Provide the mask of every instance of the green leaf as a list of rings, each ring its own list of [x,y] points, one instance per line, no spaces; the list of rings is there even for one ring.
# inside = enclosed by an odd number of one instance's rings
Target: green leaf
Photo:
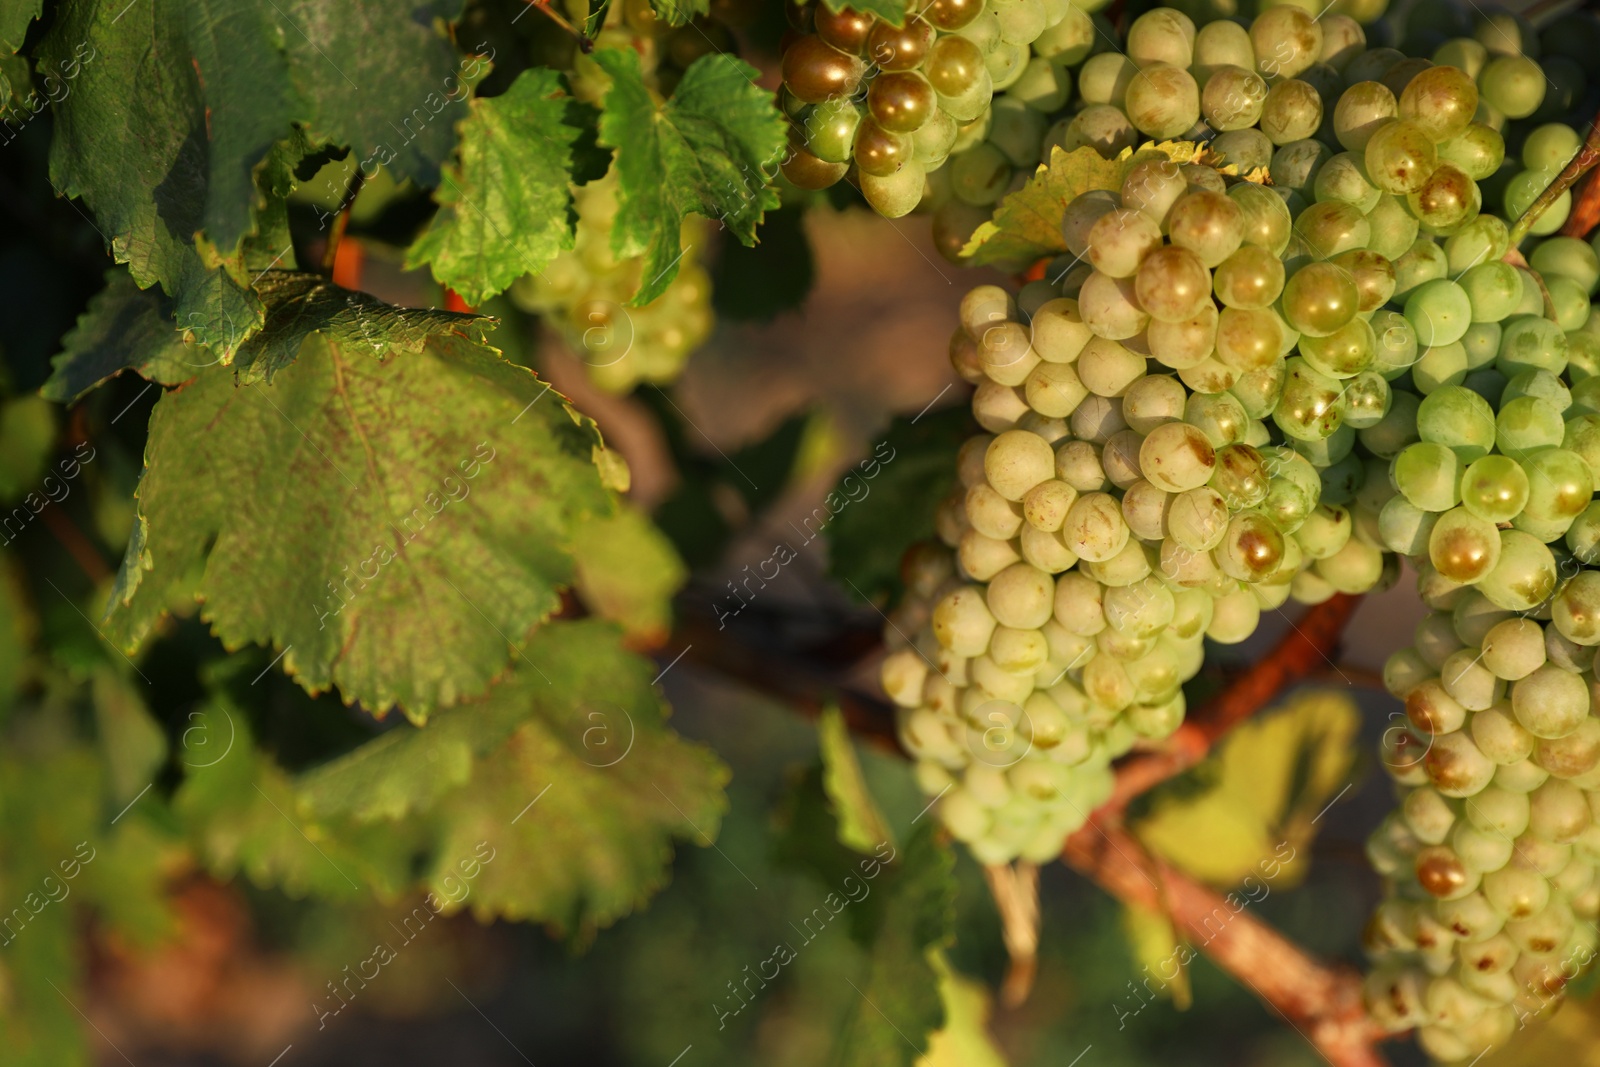
[[[611,239],[618,258],[644,254],[643,282],[630,304],[641,307],[660,295],[671,282],[682,254],[680,232],[682,219],[691,212],[719,220],[745,245],[752,245],[764,211],[779,206],[768,173],[785,145],[785,122],[770,93],[756,85],[757,70],[725,53],[704,55],[689,66],[670,100],[658,106],[644,82],[638,54],[631,50],[601,49],[593,57],[612,79],[601,120],[600,142],[617,150],[614,165],[620,179],[620,204]]]
[[[4,722],[13,707],[13,698],[30,670],[29,657],[37,637],[38,623],[23,579],[21,562],[13,558],[0,562],[0,722]]]
[[[823,0],[830,11],[838,12],[847,9],[877,16],[897,27],[903,25],[907,6],[905,0]]]
[[[315,139],[349,147],[368,178],[382,167],[425,188],[439,184],[441,166],[455,145],[455,127],[465,114],[469,88],[484,76],[490,62],[485,58],[462,59],[451,43],[444,26],[461,16],[462,0],[417,0],[404,6],[376,3],[327,3],[322,0],[273,0],[282,13],[277,30],[288,57],[289,79],[312,108],[304,123]]]
[[[203,349],[185,344],[175,326],[171,301],[155,289],[141,290],[125,269],[108,271],[104,288],[94,296],[72,330],[62,340],[63,351],[52,359],[52,375],[40,391],[44,397],[62,403],[74,403],[103,382],[131,368],[147,379],[163,385],[175,385],[190,378],[217,360]]]
[[[889,894],[880,912],[882,920],[868,948],[868,973],[853,982],[859,1001],[836,1042],[834,1061],[844,1067],[909,1067],[928,1050],[930,1035],[944,1025],[945,1013],[939,989],[940,975],[929,959],[933,952],[946,946],[952,938],[954,904],[953,853],[938,841],[936,827],[931,821],[920,824],[909,839],[889,885],[877,891]]]
[[[900,561],[911,544],[933,538],[936,506],[956,484],[956,472],[951,458],[964,440],[978,431],[965,404],[911,417],[896,418],[872,454],[849,469],[831,495],[803,522],[807,531],[822,530],[828,535],[830,571],[856,594],[871,600],[893,599],[900,592]]]
[[[517,277],[542,271],[559,252],[573,247],[569,182],[573,146],[581,131],[565,122],[568,104],[558,73],[545,67],[525,70],[502,96],[473,100],[461,125],[458,164],[447,170],[437,195],[441,210],[408,253],[408,267],[431,264],[434,277],[474,306],[507,289]]]
[[[1217,159],[1202,143],[1167,141],[1158,143],[1148,142],[1108,160],[1088,146],[1067,153],[1057,145],[1023,188],[1003,198],[990,221],[979,226],[962,252],[969,265],[1029,266],[1035,260],[1069,251],[1060,227],[1067,205],[1083,193],[1095,190],[1119,190],[1129,170],[1141,162],[1166,158],[1178,164],[1195,163],[1214,165]],[[1218,173],[1239,175],[1238,165],[1217,166]],[[1262,181],[1264,170],[1243,175],[1247,180]]]
[[[0,47],[11,53],[20,52],[28,29],[33,20],[39,17],[43,10],[44,0],[0,0]]]
[[[934,950],[929,953],[930,964],[939,976],[939,989],[945,1015],[944,1027],[931,1035],[926,1055],[917,1061],[916,1067],[1007,1067],[1004,1055],[989,1032],[988,1025],[991,1008],[989,991],[980,983],[964,976],[950,967],[942,951]]]
[[[592,515],[579,527],[574,544],[577,589],[585,605],[597,616],[620,624],[631,638],[646,646],[658,646],[670,634],[672,619],[671,599],[687,580],[687,569],[666,535],[639,509],[622,500],[613,515]]]
[[[316,338],[268,385],[237,387],[226,368],[210,368],[189,385],[162,397],[152,416],[136,525],[107,614],[106,636],[132,653],[176,598],[203,600],[202,617],[230,650],[253,641],[283,650],[282,666],[313,694],[337,685],[344,699],[382,714],[394,703],[419,721],[435,708],[481,693],[510,664],[529,631],[555,610],[573,569],[569,544],[583,517],[612,507],[594,460],[606,455],[597,431],[529,371],[461,338],[435,337],[422,352],[375,358],[369,349]]]
[[[493,855],[465,902],[478,917],[550,922],[568,930],[604,926],[633,910],[665,882],[673,837],[709,846],[725,806],[726,768],[703,746],[686,742],[665,727],[666,707],[652,685],[654,665],[622,650],[616,628],[596,621],[551,624],[535,634],[518,669],[481,702],[446,710],[423,728],[401,727],[305,777],[302,794],[313,817],[376,825],[416,819],[437,823],[426,884],[444,898],[456,863],[486,842]]]
[[[8,504],[43,491],[42,481],[56,445],[57,435],[55,407],[40,396],[19,396],[0,402],[0,503]]]
[[[709,0],[651,0],[651,6],[657,16],[671,26],[677,27],[686,25],[697,16],[708,14],[710,9]]]
[[[103,760],[109,772],[109,793],[117,804],[128,804],[152,783],[167,755],[167,741],[160,727],[152,718],[141,696],[130,681],[110,666],[97,669],[92,679],[93,703]]]
[[[173,807],[208,870],[224,880],[242,872],[257,887],[277,887],[295,898],[311,895],[332,899],[359,899],[375,891],[390,897],[408,888],[412,880],[412,861],[421,846],[421,826],[340,826],[336,832],[312,819],[300,800],[294,782],[270,757],[256,749],[245,711],[222,694],[214,694],[201,710],[190,714],[178,758],[186,777],[173,798]]]
[[[1170,917],[1161,911],[1130,903],[1122,908],[1122,927],[1135,963],[1150,973],[1162,976],[1161,991],[1170,996],[1177,1010],[1186,1010],[1192,1005],[1192,990],[1187,963],[1195,955],[1194,951],[1181,944]],[[1175,968],[1177,973],[1171,978],[1165,976]]]
[[[823,711],[818,724],[820,750],[824,768],[823,786],[837,821],[837,836],[841,843],[859,852],[871,853],[884,843],[895,846],[894,834],[867,785],[842,715],[837,704],[830,703]]]
[[[386,353],[417,354],[432,337],[456,333],[481,343],[495,320],[487,316],[432,309],[395,307],[364,293],[339,288],[317,274],[275,270],[262,273],[254,286],[268,309],[263,328],[240,346],[233,360],[241,383],[272,380],[274,375],[295,361],[303,345],[313,336],[320,336],[327,342],[378,357]]]
[[[1134,826],[1140,840],[1192,875],[1220,885],[1233,885],[1252,873],[1272,879],[1279,885],[1295,883],[1304,875],[1319,813],[1349,781],[1360,713],[1347,695],[1313,690],[1295,694],[1283,708],[1236,728],[1213,756],[1189,776],[1152,798],[1150,814]]]
[[[761,224],[761,241],[751,248],[727,242],[719,248],[712,280],[713,311],[721,318],[737,321],[768,321],[785,312],[800,310],[814,284],[814,260],[804,226],[805,210],[792,204],[769,214]]]

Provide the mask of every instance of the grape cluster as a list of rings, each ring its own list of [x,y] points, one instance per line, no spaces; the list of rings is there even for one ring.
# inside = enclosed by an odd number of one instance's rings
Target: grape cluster
[[[558,255],[541,273],[520,278],[508,293],[518,308],[544,316],[583,362],[592,381],[602,389],[620,394],[640,383],[667,383],[677,378],[692,351],[706,340],[713,326],[710,279],[693,249],[705,246],[709,223],[693,217],[686,219],[681,239],[685,252],[676,277],[659,297],[642,307],[625,306],[642,282],[643,257],[616,258],[609,237],[618,208],[616,176],[610,175],[574,189],[573,206],[577,216],[574,248]]]
[[[1591,714],[1596,647],[1600,641],[1600,505],[1592,498],[1600,473],[1600,380],[1593,352],[1600,318],[1590,313],[1589,298],[1600,281],[1600,258],[1585,242],[1559,237],[1540,243],[1531,257],[1549,288],[1576,296],[1562,322],[1547,320],[1536,280],[1512,269],[1497,287],[1473,278],[1480,265],[1459,276],[1488,361],[1475,388],[1435,381],[1417,408],[1416,436],[1394,459],[1395,496],[1383,506],[1380,523],[1387,547],[1413,558],[1430,613],[1418,627],[1412,647],[1393,654],[1385,668],[1385,685],[1406,703],[1406,724],[1386,738],[1385,764],[1402,789],[1400,806],[1374,834],[1368,852],[1392,888],[1369,928],[1369,945],[1378,964],[1369,981],[1370,1000],[1380,1020],[1398,1030],[1417,1025],[1423,1048],[1442,1061],[1468,1058],[1507,1039],[1523,1019],[1543,1012],[1594,956],[1600,931],[1600,720]]]
[[[1009,185],[1011,167],[1037,161],[1037,146],[1049,114],[1062,108],[1071,96],[1071,64],[1085,57],[1093,45],[1095,31],[1086,9],[1065,0],[933,0],[908,5],[902,26],[850,8],[835,12],[818,0],[791,10],[799,32],[787,41],[782,60],[782,104],[792,123],[790,151],[782,172],[800,188],[822,189],[842,179],[853,166],[862,195],[882,214],[893,218],[908,213],[923,200],[927,175],[938,170],[953,153],[960,160],[961,181],[995,187],[994,201]],[[1012,144],[1026,145],[1025,160],[1005,153]]]

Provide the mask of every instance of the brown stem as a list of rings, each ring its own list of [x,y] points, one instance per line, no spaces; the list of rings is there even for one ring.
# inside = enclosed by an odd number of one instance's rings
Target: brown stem
[[[59,507],[47,506],[40,514],[44,523],[91,582],[98,586],[112,579],[113,573],[97,549],[71,518]]]
[[[331,275],[335,266],[337,254],[348,226],[354,201],[364,185],[365,177],[361,167],[357,166],[352,175],[341,203],[341,207],[334,220],[324,251],[322,266],[324,272]]]
[[[1233,894],[1223,896],[1145,854],[1138,842],[1123,830],[1095,828],[1089,835],[1081,832],[1070,838],[1063,859],[1119,900],[1167,913],[1178,931],[1228,973],[1250,989],[1336,1067],[1380,1067],[1387,1062],[1373,1046],[1386,1036],[1369,1018],[1363,1004],[1360,976],[1350,969],[1320,961],[1249,912],[1248,902]]]
[[[1596,173],[1591,171],[1576,188],[1576,193],[1571,212],[1560,230],[1562,235],[1581,239],[1586,238],[1595,227],[1600,224],[1600,181],[1596,181]]]
[[[1513,225],[1510,232],[1510,247],[1515,250],[1528,234],[1534,222],[1585,174],[1600,161],[1600,115],[1592,123],[1584,143],[1574,157]]]

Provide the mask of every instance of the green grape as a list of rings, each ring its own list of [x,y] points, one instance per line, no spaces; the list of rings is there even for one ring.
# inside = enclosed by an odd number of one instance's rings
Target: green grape
[[[1398,113],[1398,105],[1394,94],[1378,81],[1359,81],[1350,85],[1341,96],[1334,110],[1333,127],[1338,142],[1346,151],[1360,153],[1364,152],[1371,137],[1380,127],[1396,117]]]
[[[1369,250],[1395,261],[1412,248],[1419,231],[1419,222],[1411,213],[1403,200],[1390,194],[1382,194],[1376,205],[1367,212],[1368,222],[1372,233]]]
[[[1453,276],[1488,262],[1500,260],[1509,246],[1509,233],[1505,223],[1496,216],[1482,214],[1445,239],[1444,246],[1449,274]]]
[[[1502,337],[1502,331],[1500,325],[1494,322],[1474,322],[1463,336],[1461,343],[1468,354],[1468,366],[1475,371],[1492,365],[1497,359]]]
[[[1379,47],[1370,49],[1362,55],[1356,57],[1348,64],[1343,72],[1346,81],[1353,85],[1367,81],[1379,81],[1388,69],[1405,58],[1404,54],[1392,47]]]
[[[1228,192],[1228,196],[1240,210],[1240,222],[1242,243],[1264,248],[1275,256],[1279,255],[1287,245],[1292,229],[1292,217],[1283,200],[1269,189],[1254,183],[1245,182],[1234,185]]]
[[[1432,233],[1451,234],[1477,218],[1481,205],[1481,194],[1475,181],[1462,170],[1449,162],[1440,162],[1417,191],[1407,195],[1407,203],[1423,228]]]
[[[1327,146],[1314,139],[1304,139],[1281,146],[1274,152],[1269,169],[1270,184],[1282,195],[1289,199],[1293,215],[1303,208],[1303,200],[1290,196],[1304,189],[1308,195],[1314,187],[1315,179],[1331,153]]]
[[[1225,65],[1217,67],[1209,74],[1201,93],[1202,114],[1208,124],[1218,132],[1241,131],[1254,126],[1261,118],[1268,95],[1267,83],[1256,73],[1238,66]]]
[[[1207,269],[1218,266],[1241,246],[1244,233],[1244,213],[1236,202],[1227,195],[1206,191],[1195,191],[1180,197],[1172,206],[1166,220],[1169,238],[1174,245],[1192,252]]]
[[[1140,68],[1153,63],[1165,63],[1188,68],[1192,60],[1196,36],[1194,21],[1180,11],[1170,8],[1155,8],[1134,19],[1126,34],[1126,50],[1128,55]]]
[[[1238,166],[1241,172],[1245,173],[1269,167],[1273,153],[1273,145],[1267,137],[1257,129],[1243,129],[1221,133],[1210,143],[1210,147],[1226,163]]]
[[[1270,479],[1263,456],[1256,448],[1247,444],[1233,444],[1216,451],[1216,464],[1208,484],[1220,494],[1228,508],[1233,511],[1256,507],[1265,500]]]
[[[1192,75],[1185,69],[1163,63],[1153,63],[1143,66],[1127,86],[1124,106],[1128,119],[1141,133],[1158,140],[1172,139],[1183,135],[1199,121],[1201,113],[1199,89]]]
[[[1269,310],[1255,310],[1227,307],[1221,312],[1216,333],[1216,360],[1238,372],[1249,372],[1270,367],[1278,361],[1283,341],[1282,330],[1275,315]]]
[[[1454,451],[1443,445],[1427,442],[1419,442],[1407,446],[1396,456],[1391,476],[1396,488],[1411,504],[1426,511],[1443,512],[1453,508],[1460,501],[1461,461]]]
[[[864,197],[879,214],[887,218],[897,218],[909,214],[921,201],[925,186],[925,171],[923,165],[909,158],[898,172],[888,176],[875,176],[864,172],[860,174],[860,187]]]
[[[1399,119],[1380,126],[1368,139],[1364,149],[1364,161],[1370,180],[1381,190],[1396,195],[1414,193],[1421,189],[1437,165],[1437,153],[1432,140],[1422,127],[1410,121]]]
[[[1448,446],[1467,464],[1484,456],[1494,447],[1496,435],[1495,414],[1483,397],[1458,386],[1444,386],[1432,392],[1422,401],[1417,414],[1418,431],[1423,441]]]
[[[1558,324],[1534,315],[1526,315],[1509,319],[1502,323],[1502,340],[1497,366],[1510,377],[1526,369],[1543,369],[1558,375],[1566,368],[1568,350],[1566,337]]]
[[[1488,575],[1499,561],[1501,548],[1500,533],[1494,523],[1479,518],[1463,507],[1456,507],[1441,515],[1429,534],[1428,548],[1430,561],[1439,574],[1453,581],[1469,584],[1477,582]]]
[[[1334,201],[1329,201],[1310,205],[1295,221],[1295,230],[1305,241],[1317,258],[1330,259],[1348,251],[1363,249],[1369,242],[1371,234],[1370,225],[1360,210],[1351,204]]]
[[[1199,428],[1183,422],[1171,422],[1158,427],[1145,437],[1139,451],[1139,465],[1147,480],[1165,492],[1180,493],[1204,485],[1215,469],[1216,453],[1206,436]]]
[[[1436,49],[1431,58],[1435,64],[1452,66],[1462,71],[1469,77],[1475,78],[1490,58],[1488,50],[1477,40],[1467,37],[1457,37],[1445,42]]]
[[[1092,147],[1104,157],[1112,158],[1125,149],[1133,147],[1139,137],[1138,132],[1120,108],[1113,106],[1097,106],[1084,108],[1070,123],[1063,148],[1069,152],[1081,147]]]
[[[1358,314],[1366,314],[1376,311],[1390,300],[1396,285],[1396,273],[1393,263],[1381,254],[1365,249],[1352,249],[1332,258],[1333,262],[1350,272],[1355,281],[1359,295]]]
[[[1564,524],[1561,532],[1589,505],[1594,489],[1594,480],[1588,465],[1580,455],[1559,447],[1551,447],[1519,459],[1527,471],[1530,484],[1529,499],[1523,511],[1524,515],[1535,520]]]
[[[1505,158],[1505,142],[1498,130],[1474,121],[1462,132],[1437,146],[1439,161],[1453,163],[1475,180],[1483,182],[1499,169]]]
[[[1257,310],[1270,307],[1281,292],[1285,282],[1284,268],[1278,257],[1261,246],[1248,244],[1240,247],[1216,267],[1213,280],[1214,289],[1217,297],[1225,307]]]
[[[1565,425],[1560,411],[1546,399],[1529,396],[1517,398],[1503,404],[1496,416],[1496,446],[1498,450],[1519,460],[1542,449],[1559,447],[1565,435]]]
[[[1113,340],[1097,336],[1087,344],[1075,367],[1079,379],[1089,392],[1103,398],[1119,397],[1146,372],[1146,365],[1144,357]],[[1074,409],[1073,416],[1077,415],[1079,409]]]
[[[1444,252],[1431,237],[1419,237],[1406,252],[1394,260],[1396,275],[1395,298],[1403,298],[1420,286],[1430,281],[1447,277],[1448,271],[1448,261]]]
[[[1211,299],[1212,277],[1207,267],[1196,254],[1181,246],[1172,245],[1158,248],[1143,258],[1135,275],[1135,292],[1139,304],[1151,317],[1160,321],[1178,323],[1193,319]],[[1220,345],[1223,332],[1227,327],[1227,313],[1223,314],[1218,336]],[[1220,198],[1231,207],[1231,201]]]
[[[1087,238],[1088,258],[1098,272],[1117,278],[1132,277],[1145,257],[1162,246],[1162,236],[1159,224],[1148,215],[1133,208],[1115,208],[1100,216],[1090,229]],[[1517,291],[1520,298],[1520,279],[1517,280]]]
[[[1503,55],[1492,59],[1478,75],[1478,86],[1483,100],[1498,111],[1513,119],[1525,118],[1537,110],[1543,100],[1547,83],[1543,72],[1534,60],[1521,55]]]
[[[1060,111],[1070,99],[1072,86],[1070,74],[1065,67],[1036,52],[1033,59],[1029,60],[1022,74],[1007,92],[1009,97],[1020,101],[1033,111],[1047,115]]]
[[[1316,370],[1301,357],[1287,360],[1284,387],[1277,409],[1273,412],[1273,421],[1286,435],[1297,440],[1319,440],[1329,437],[1341,426],[1344,410],[1344,396],[1339,381]]]
[[[1579,239],[1567,237],[1552,237],[1538,244],[1529,257],[1529,265],[1548,280],[1553,275],[1563,276],[1576,282],[1588,293],[1592,294],[1600,281],[1600,259],[1590,245]]]
[[[1306,336],[1299,341],[1300,353],[1308,365],[1322,374],[1335,379],[1353,378],[1371,366],[1376,357],[1378,341],[1369,323],[1359,318],[1354,318],[1331,334],[1321,338]],[[1492,419],[1489,435],[1492,441]]]
[[[1293,78],[1316,62],[1321,53],[1323,38],[1323,27],[1310,13],[1295,7],[1281,6],[1264,9],[1249,26],[1249,36],[1256,60],[1257,68],[1268,79]]]
[[[1020,46],[1029,44],[1043,32],[1047,18],[1044,4],[1039,0],[988,0],[987,9],[999,19],[1002,41]]]
[[[1579,455],[1588,464],[1592,473],[1600,474],[1600,415],[1584,414],[1567,420],[1565,432],[1561,448]]]
[[[1315,88],[1307,82],[1296,78],[1285,78],[1273,84],[1263,104],[1259,119],[1261,131],[1275,144],[1280,146],[1308,138],[1315,134],[1322,121],[1323,111],[1322,101]]]
[[[1392,381],[1414,365],[1419,354],[1415,331],[1401,313],[1389,310],[1380,310],[1369,320],[1377,340],[1373,368]]]
[[[1248,415],[1255,420],[1268,418],[1277,404],[1282,391],[1285,375],[1284,361],[1274,360],[1270,365],[1256,370],[1244,372],[1229,392],[1238,399]]]
[[[1179,371],[1199,366],[1213,350],[1219,318],[1219,313],[1214,305],[1208,304],[1193,318],[1181,323],[1168,323],[1153,319],[1148,325],[1146,337],[1153,357],[1166,366]]]
[[[1425,348],[1412,368],[1412,384],[1418,393],[1425,396],[1440,388],[1465,384],[1469,371],[1465,347],[1459,341],[1451,344]]]
[[[1406,85],[1399,98],[1399,114],[1401,118],[1416,123],[1435,143],[1447,141],[1463,132],[1471,122],[1477,109],[1479,92],[1471,77],[1452,66],[1431,66],[1418,74]]]
[[[1327,64],[1337,71],[1342,71],[1347,64],[1365,50],[1367,39],[1359,21],[1346,13],[1334,13],[1321,17],[1324,34],[1323,42],[1319,57],[1320,62]]]
[[[851,158],[857,128],[862,115],[856,104],[848,97],[824,102],[811,109],[805,120],[806,147],[821,160],[834,163],[848,162]]]
[[[1079,295],[1079,309],[1087,326],[1099,337],[1114,340],[1131,338],[1143,330],[1151,317],[1138,305],[1133,280],[1114,278],[1095,271],[1084,283]]]
[[[1347,509],[1323,503],[1317,506],[1306,518],[1293,536],[1306,556],[1315,560],[1326,559],[1341,550],[1350,539],[1352,528],[1350,513]]]
[[[1464,473],[1460,492],[1463,506],[1476,516],[1494,523],[1509,522],[1522,511],[1529,497],[1529,480],[1527,474],[1516,460],[1504,455],[1488,455],[1473,461]]]
[[[1520,157],[1525,168],[1534,171],[1560,172],[1582,146],[1582,137],[1569,126],[1559,123],[1547,123],[1531,131],[1524,140]]]
[[[1302,334],[1318,337],[1327,336],[1348,322],[1356,314],[1359,299],[1354,280],[1349,271],[1332,263],[1314,263],[1306,266],[1287,280],[1282,298],[1283,312],[1291,326]]]
[[[1589,295],[1579,281],[1559,275],[1552,275],[1546,278],[1546,286],[1554,310],[1557,325],[1564,331],[1575,331],[1586,323],[1590,315]]]
[[[1379,531],[1383,543],[1389,550],[1409,556],[1418,556],[1426,551],[1432,528],[1437,519],[1437,514],[1414,505],[1403,495],[1397,495],[1386,502],[1379,514]]]
[[[1486,262],[1482,262],[1464,271],[1456,281],[1467,295],[1471,306],[1471,318],[1474,323],[1496,323],[1512,314],[1521,300],[1522,282],[1515,268],[1504,262],[1497,259]]]
[[[1119,52],[1103,52],[1089,58],[1080,70],[1078,78],[1078,94],[1086,104],[1121,106],[1125,98],[1129,86],[1139,74],[1139,68],[1125,55]]]
[[[1319,171],[1314,182],[1314,196],[1318,202],[1335,201],[1349,204],[1364,214],[1376,206],[1382,193],[1368,180],[1362,159],[1353,153],[1345,152],[1331,157]]]
[[[951,163],[951,178],[953,194],[964,202],[979,206],[994,205],[1005,195],[1013,173],[1013,166],[998,147],[986,142],[956,156]],[[874,129],[871,135],[874,141],[873,158],[880,156],[902,160],[889,174],[906,165],[905,156],[910,154],[910,145],[899,135],[887,135]],[[856,162],[864,176],[873,173],[862,163],[861,143],[858,137]],[[872,167],[877,169],[888,164],[873,162]],[[872,125],[863,123],[863,131]],[[898,139],[892,142],[888,140],[890,136]]]
[[[994,101],[991,110],[991,127],[988,142],[999,148],[1013,167],[1031,168],[1039,162],[1039,150],[1040,140],[1045,128],[1046,119],[1013,95],[1009,94]],[[885,75],[879,78],[875,85],[883,81]]]
[[[1547,663],[1511,685],[1512,710],[1519,724],[1536,738],[1559,738],[1577,728],[1588,715],[1590,702],[1589,693],[1582,677]]]
[[[1368,369],[1346,382],[1344,389],[1346,410],[1344,418],[1344,425],[1360,430],[1378,425],[1387,415],[1393,402],[1390,386],[1380,373]]]
[[[1440,278],[1422,283],[1410,292],[1406,299],[1404,314],[1416,331],[1419,343],[1428,346],[1448,345],[1460,340],[1472,320],[1472,306],[1468,295],[1460,285],[1447,279]]]

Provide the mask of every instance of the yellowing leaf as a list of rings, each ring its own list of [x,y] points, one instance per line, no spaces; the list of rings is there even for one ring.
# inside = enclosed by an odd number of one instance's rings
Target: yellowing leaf
[[[1184,141],[1162,141],[1124,150],[1116,159],[1106,159],[1090,146],[1068,152],[1054,146],[1049,161],[1041,165],[1025,187],[1003,198],[992,220],[978,227],[962,252],[971,265],[1025,266],[1035,260],[1069,251],[1060,229],[1066,206],[1083,193],[1098,190],[1118,191],[1131,167],[1143,162],[1164,157],[1178,164],[1194,163],[1213,167],[1221,173],[1261,183],[1267,178],[1263,168],[1241,176],[1236,165],[1217,166],[1220,159],[1205,145]]]
[[[929,1036],[927,1052],[916,1061],[916,1067],[1006,1067],[1006,1059],[987,1028],[991,1010],[991,999],[985,986],[955,971],[948,963],[941,949],[928,952],[929,962],[939,977],[939,989],[945,1012],[945,1024]]]
[[[1193,1001],[1189,973],[1184,965],[1194,954],[1180,943],[1170,918],[1161,912],[1131,904],[1122,910],[1122,925],[1136,963],[1161,984],[1156,991],[1169,994],[1177,1010],[1187,1010]]]
[[[867,785],[840,710],[836,704],[830,704],[819,719],[819,740],[824,768],[823,785],[837,819],[837,834],[841,843],[862,853],[871,853],[884,843],[894,844],[894,836]]]
[[[1156,800],[1151,815],[1136,825],[1137,836],[1149,847],[1197,878],[1223,886],[1254,874],[1282,887],[1298,881],[1305,871],[1304,851],[1316,831],[1315,820],[1349,780],[1360,716],[1353,702],[1341,693],[1308,690],[1293,697],[1284,708],[1238,727],[1189,781],[1206,783],[1199,789],[1167,790]]]

